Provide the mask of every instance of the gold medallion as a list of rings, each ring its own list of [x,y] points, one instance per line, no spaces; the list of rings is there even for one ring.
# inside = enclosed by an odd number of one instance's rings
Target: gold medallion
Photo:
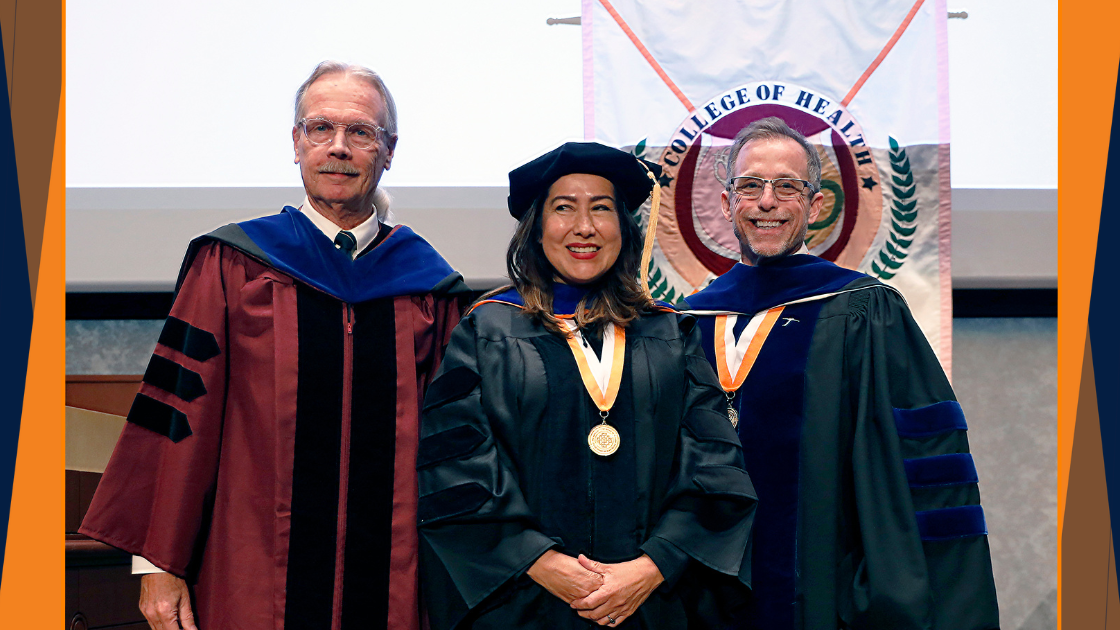
[[[589,434],[588,439],[588,444],[591,450],[597,455],[606,457],[615,453],[618,449],[620,445],[620,436],[616,429],[606,423],[602,423],[594,427]]]
[[[732,405],[730,403],[728,406],[728,416],[731,423],[734,428],[737,428],[739,421],[739,415]]]

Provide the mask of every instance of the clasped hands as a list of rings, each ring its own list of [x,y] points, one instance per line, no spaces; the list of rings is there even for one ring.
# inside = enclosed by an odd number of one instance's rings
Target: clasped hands
[[[664,580],[660,571],[647,554],[628,562],[606,564],[592,560],[581,554],[576,558],[549,549],[528,570],[529,577],[553,594],[570,605],[580,616],[604,626],[616,627],[633,614],[637,609]]]

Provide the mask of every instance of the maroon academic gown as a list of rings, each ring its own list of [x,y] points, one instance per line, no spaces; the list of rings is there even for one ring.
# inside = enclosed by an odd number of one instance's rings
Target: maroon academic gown
[[[273,217],[225,227],[192,243],[180,277],[176,299],[121,436],[79,532],[149,560],[190,583],[199,629],[387,628],[419,629],[416,528],[418,416],[422,396],[460,313],[465,285],[429,245],[405,227],[385,230],[368,252],[351,262],[300,213],[286,211]]]

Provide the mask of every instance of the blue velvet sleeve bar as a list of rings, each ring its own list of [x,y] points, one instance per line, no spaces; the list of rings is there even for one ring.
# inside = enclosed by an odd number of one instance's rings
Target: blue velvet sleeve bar
[[[940,541],[966,537],[986,535],[987,530],[982,508],[978,504],[920,512],[916,513],[919,531],[923,541]]]

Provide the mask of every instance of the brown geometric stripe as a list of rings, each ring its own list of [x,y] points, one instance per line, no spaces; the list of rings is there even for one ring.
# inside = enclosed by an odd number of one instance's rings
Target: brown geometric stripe
[[[1117,603],[1117,589],[1111,535],[1110,519],[1092,356],[1091,341],[1086,338],[1080,391],[1062,539],[1062,624],[1064,628],[1089,629],[1120,628],[1120,607]]]
[[[16,0],[0,0],[0,34],[2,34],[5,63],[9,100],[12,92],[11,88],[13,72],[14,51],[16,16],[16,10],[17,4]]]
[[[43,240],[43,233],[62,83],[62,2],[0,0],[0,26],[2,30],[12,122],[27,259],[30,295],[34,304]],[[58,255],[65,242],[64,235],[52,235],[50,255]]]

